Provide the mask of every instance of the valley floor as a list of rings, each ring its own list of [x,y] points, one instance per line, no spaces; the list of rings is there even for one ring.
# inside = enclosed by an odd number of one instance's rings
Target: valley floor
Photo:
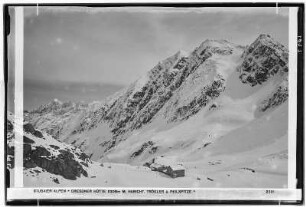
[[[232,188],[236,187],[247,188],[287,188],[287,171],[288,161],[286,152],[281,152],[277,154],[272,154],[263,159],[245,161],[250,157],[241,155],[238,157],[233,156],[221,157],[216,157],[217,160],[208,164],[200,163],[185,163],[186,173],[185,177],[172,178],[169,176],[160,172],[152,171],[148,168],[143,166],[132,166],[127,164],[109,163],[104,163],[102,167],[100,163],[94,162],[88,170],[88,177],[83,176],[75,180],[67,180],[60,176],[51,174],[38,168],[29,169],[25,171],[24,182],[25,187],[47,187],[51,186],[56,187],[160,187],[183,188],[194,188],[199,187],[208,188],[213,187],[220,188]],[[231,164],[232,161],[237,164]]]

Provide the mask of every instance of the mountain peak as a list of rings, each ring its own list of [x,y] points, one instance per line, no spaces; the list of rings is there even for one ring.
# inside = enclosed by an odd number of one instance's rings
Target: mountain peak
[[[268,34],[260,34],[257,39],[270,39],[268,38],[272,39],[270,35]]]
[[[175,55],[175,56],[180,57],[187,57],[188,55],[189,54],[185,51],[180,49]]]
[[[206,43],[215,43],[213,42],[222,43],[230,43],[226,40],[222,39],[207,39],[203,42]]]
[[[287,50],[283,45],[274,39],[268,34],[260,34],[257,38],[251,45],[256,45],[260,44],[265,45],[271,47],[276,47],[277,49],[286,50]]]
[[[56,98],[51,102],[54,103],[62,104],[62,102]]]
[[[207,48],[216,48],[228,50],[229,49],[238,48],[242,47],[242,46],[235,44],[223,39],[215,40],[217,39],[206,39],[205,41],[201,43],[201,45],[197,48],[201,50]]]
[[[269,35],[261,34],[250,46],[246,48],[243,54],[244,61],[238,69],[241,73],[240,78],[243,83],[248,83],[252,86],[259,84],[261,84],[274,75],[281,71],[281,74],[288,72],[288,49],[280,43],[276,41]]]

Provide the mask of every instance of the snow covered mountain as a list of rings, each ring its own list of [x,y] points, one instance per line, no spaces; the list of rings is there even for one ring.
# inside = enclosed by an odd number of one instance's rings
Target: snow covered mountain
[[[234,44],[224,40],[206,40],[189,54],[181,51],[160,62],[146,74],[126,88],[103,101],[89,104],[73,103],[63,103],[56,100],[26,114],[25,119],[40,131],[48,133],[60,141],[79,147],[93,160],[100,162],[125,163],[131,165],[142,166],[158,157],[162,157],[185,166],[188,179],[194,178],[197,186],[256,186],[285,187],[287,183],[287,172],[288,70],[288,50],[268,35],[260,35],[250,46],[245,47]],[[211,179],[203,182],[203,173]],[[211,180],[216,181],[210,185]]]

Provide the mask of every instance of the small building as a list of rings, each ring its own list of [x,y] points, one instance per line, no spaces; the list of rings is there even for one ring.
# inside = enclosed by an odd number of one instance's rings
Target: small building
[[[184,177],[185,175],[185,168],[181,165],[176,165],[172,166],[168,166],[167,169],[167,173],[165,173],[169,175],[173,178],[180,177]]]
[[[185,168],[180,164],[176,164],[168,162],[167,164],[163,159],[163,162],[157,162],[162,160],[155,160],[148,166],[150,167],[152,171],[156,171],[161,172],[168,175],[173,178],[180,177],[184,177],[185,175]]]
[[[150,165],[150,169],[153,171],[158,171],[162,172],[166,169],[165,166],[155,163],[153,163]]]

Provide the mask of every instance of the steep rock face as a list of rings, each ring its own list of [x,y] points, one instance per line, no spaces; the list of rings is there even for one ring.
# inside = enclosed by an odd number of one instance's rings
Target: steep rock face
[[[249,47],[248,46],[245,50],[242,56],[243,60],[242,64],[237,68],[240,73],[240,78],[243,83],[251,85],[252,87],[263,84],[269,80],[269,79],[274,78],[275,88],[268,97],[267,97],[260,103],[259,110],[263,112],[271,108],[274,108],[285,102],[288,98],[288,49],[273,39],[268,35],[261,34]]]
[[[276,87],[274,91],[267,97],[262,101],[259,107],[259,110],[263,112],[268,111],[266,110],[272,109],[278,106],[287,101],[289,95],[288,92],[288,81],[286,77],[276,86]]]
[[[170,89],[171,85],[175,80],[175,78],[181,69],[179,69],[185,60],[186,58],[181,51],[159,63],[150,71],[144,76],[131,85],[125,94],[122,95],[108,111],[105,119],[108,120],[113,128],[112,132],[116,135],[123,134],[126,130],[139,128],[151,120],[154,115],[160,110],[168,99],[172,96],[172,92],[175,88]]]
[[[223,57],[230,58],[233,56],[241,55],[242,48],[226,41],[206,40],[188,56],[181,56],[182,52],[178,52],[173,56],[160,63],[155,67],[145,76],[141,79],[141,83],[146,82],[146,84],[138,84],[137,90],[130,90],[120,99],[116,103],[117,106],[111,109],[108,115],[116,120],[113,130],[114,136],[106,146],[106,151],[112,148],[119,142],[125,139],[128,132],[139,129],[143,126],[152,122],[154,118],[160,116],[157,114],[163,114],[168,122],[178,121],[186,119],[198,112],[212,100],[219,96],[224,89],[224,80],[223,75],[227,75],[225,71],[219,70],[218,59]],[[180,97],[188,97],[184,101]],[[191,95],[190,91],[195,91]]]
[[[74,155],[75,151],[69,152],[71,151],[66,149],[64,150],[60,149],[57,156],[52,155],[45,147],[37,146],[39,147],[32,147],[31,144],[25,144],[24,147],[24,168],[32,168],[39,167],[51,173],[56,175],[60,175],[67,179],[74,180],[78,178],[82,175],[86,177],[88,176],[87,171],[83,168],[82,164],[74,159]]]
[[[228,42],[223,40],[206,40],[197,48],[191,53],[189,63],[185,68],[187,72],[188,76],[184,76],[184,72],[180,79],[182,83],[173,96],[167,103],[162,111],[164,118],[169,122],[185,120],[196,114],[208,104],[219,96],[224,90],[226,86],[226,79],[228,76],[230,71],[237,66],[239,57],[240,57],[243,50],[243,47]]]
[[[140,147],[140,149],[134,152],[134,153],[129,157],[134,158],[138,156],[143,153],[146,149],[150,148],[150,150],[151,148],[150,153],[154,153],[154,151],[158,148],[154,147],[156,148],[152,147],[154,146],[154,143],[151,141],[149,141],[145,143]]]
[[[30,169],[38,167],[45,171],[55,175],[62,175],[65,179],[74,180],[82,176],[88,177],[87,171],[85,169],[91,161],[90,161],[88,156],[79,149],[60,142],[54,139],[48,135],[44,134],[37,130],[29,123],[25,123],[23,126],[23,154],[24,158],[23,163],[24,170]],[[21,133],[18,129],[14,130],[14,122],[12,114],[9,114],[7,122],[8,128],[7,126],[8,142],[7,147],[8,169],[14,169],[14,154],[15,148],[14,143],[15,133]]]
[[[23,125],[24,131],[33,135],[39,138],[42,138],[43,136],[41,132],[37,130],[35,130],[32,124],[28,123],[27,123]]]
[[[221,75],[217,75],[216,79],[213,81],[211,85],[205,86],[204,86],[200,94],[194,97],[191,102],[190,102],[186,105],[177,108],[174,113],[173,117],[169,120],[171,121],[188,119],[191,116],[195,114],[208,104],[210,101],[216,98],[224,91],[225,87],[224,82],[225,82],[224,77],[223,79]]]
[[[247,83],[253,86],[264,83],[267,80],[279,72],[285,73],[288,72],[288,50],[282,45],[274,40],[268,35],[261,35],[243,52],[243,62],[238,69],[241,73],[240,78],[243,83]]]
[[[113,123],[115,123],[113,131],[115,135],[123,134],[127,130],[132,130],[137,129],[150,122],[154,117],[177,92],[182,85],[204,62],[209,61],[212,56],[228,56],[232,55],[234,50],[237,50],[237,46],[225,41],[206,40],[188,56],[183,56],[181,51],[173,56],[160,63],[151,70],[147,75],[143,77],[141,82],[146,79],[146,84],[138,84],[137,90],[129,90],[130,93],[127,93],[122,100],[119,99],[116,106],[111,109],[108,115],[113,118]],[[177,116],[189,116],[195,113],[208,102],[208,99],[216,97],[222,91],[224,86],[222,86],[224,80],[221,75],[211,71],[215,74],[207,74],[216,79],[209,85],[202,82],[203,86],[199,94],[194,94],[194,99],[185,107],[193,108],[198,108],[189,112],[184,115],[182,115],[184,105],[175,112]],[[195,105],[196,101],[198,103],[197,107]],[[201,97],[195,97],[199,95]],[[176,118],[171,119],[175,120]]]

